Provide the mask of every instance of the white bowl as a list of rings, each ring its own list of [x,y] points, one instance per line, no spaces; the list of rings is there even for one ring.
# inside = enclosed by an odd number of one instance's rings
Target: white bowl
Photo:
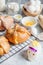
[[[21,20],[21,22],[25,27],[31,27],[36,26],[38,22],[36,18],[29,16],[25,17]],[[25,23],[27,21],[31,21],[29,22],[33,21],[34,19],[35,24],[34,24],[31,26],[26,26]]]
[[[18,14],[17,14],[14,16],[13,17],[16,22],[20,22],[22,18],[22,15]]]

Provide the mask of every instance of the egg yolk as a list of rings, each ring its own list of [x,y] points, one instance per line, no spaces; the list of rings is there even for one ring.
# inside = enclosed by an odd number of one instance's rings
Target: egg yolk
[[[31,26],[35,24],[34,20],[32,21],[26,21],[24,25],[27,26]]]

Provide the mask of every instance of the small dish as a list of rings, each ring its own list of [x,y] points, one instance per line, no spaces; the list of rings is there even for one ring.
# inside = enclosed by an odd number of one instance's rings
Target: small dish
[[[20,22],[21,18],[22,20],[22,15],[18,14],[17,14],[14,16],[13,17],[16,22]]]
[[[28,16],[26,17],[24,17],[21,21],[22,24],[26,27],[31,27],[36,26],[38,22],[37,21],[34,17]]]

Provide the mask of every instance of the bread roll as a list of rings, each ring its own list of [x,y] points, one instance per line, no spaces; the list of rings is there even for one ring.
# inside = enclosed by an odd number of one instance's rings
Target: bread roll
[[[14,21],[12,17],[10,16],[5,16],[1,17],[1,20],[5,29],[9,29],[10,28],[14,25]]]
[[[40,5],[40,10],[32,13],[33,12],[27,11],[23,6],[22,12],[23,10],[23,13],[27,16],[33,16],[34,17],[40,14],[42,10],[41,6]]]
[[[3,55],[9,52],[10,46],[7,39],[3,36],[0,36],[0,55]]]
[[[6,32],[6,36],[9,41],[10,42],[14,44],[19,44],[25,42],[30,36],[31,35],[29,31],[28,33],[28,30],[27,30],[23,27],[17,24],[14,25],[16,26],[12,29],[10,29]]]
[[[42,10],[41,1],[37,0],[32,0],[34,1],[30,0],[29,2],[24,4],[23,9],[22,9],[24,14],[28,16],[36,16],[40,14]],[[37,3],[37,4],[36,5],[36,3]]]

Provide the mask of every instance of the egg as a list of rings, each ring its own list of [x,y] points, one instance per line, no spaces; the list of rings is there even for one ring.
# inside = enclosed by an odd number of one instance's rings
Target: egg
[[[23,24],[26,26],[31,26],[35,24],[34,20],[30,21],[27,21]]]
[[[31,28],[36,26],[37,24],[37,20],[33,17],[29,16],[25,16],[27,17],[22,18],[21,22],[23,26],[24,26],[31,29]]]

